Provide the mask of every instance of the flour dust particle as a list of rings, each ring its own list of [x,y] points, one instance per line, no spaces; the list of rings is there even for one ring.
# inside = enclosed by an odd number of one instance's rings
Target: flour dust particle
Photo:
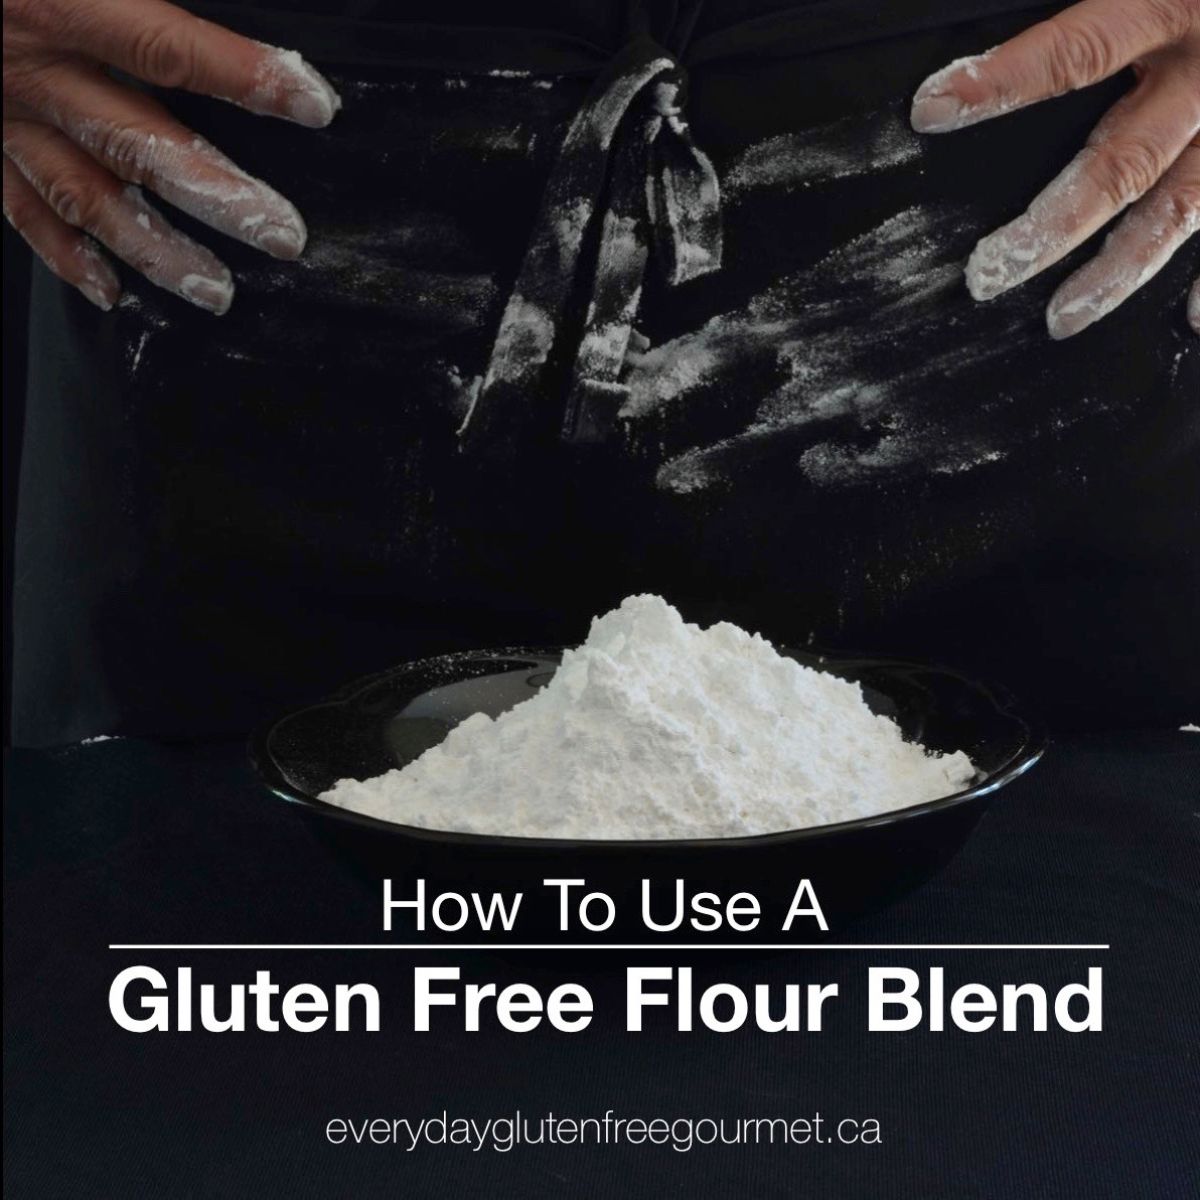
[[[340,780],[321,799],[370,816],[406,825],[479,834],[587,839],[655,839],[745,836],[836,823],[928,802],[959,790],[975,778],[973,765],[962,751],[940,756],[905,740],[895,722],[869,711],[858,686],[780,655],[767,640],[726,622],[698,628],[657,595],[637,595],[593,622],[585,644],[567,652],[546,688],[495,719],[475,713],[410,765],[364,781]]]

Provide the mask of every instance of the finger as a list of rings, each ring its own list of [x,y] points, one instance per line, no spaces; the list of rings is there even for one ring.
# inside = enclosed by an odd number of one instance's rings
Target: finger
[[[910,120],[915,131],[928,133],[952,131],[1100,81],[1148,53],[1178,41],[1197,20],[1194,4],[1162,2],[1131,5],[1128,0],[1085,0],[983,54],[957,60],[926,79],[915,93]]]
[[[1059,340],[1074,335],[1106,315],[1157,274],[1173,255],[1200,227],[1200,147],[1189,147],[1150,193],[1136,204],[1110,234],[1100,252],[1059,286],[1047,309],[1047,326],[1052,337]]]
[[[291,203],[266,184],[243,171],[210,144],[189,131],[154,100],[122,86],[101,73],[71,63],[44,68],[41,86],[54,97],[52,122],[122,180],[144,186],[205,224],[280,258],[294,259],[301,253],[307,236],[303,219]]]
[[[1189,322],[1193,330],[1200,336],[1200,276],[1194,282],[1190,290],[1187,305],[1187,313]]]
[[[51,271],[65,282],[75,287],[90,301],[104,311],[110,310],[121,296],[120,282],[112,268],[91,240],[59,218],[9,159],[3,159],[3,204],[5,217]]]
[[[215,314],[225,313],[233,298],[233,281],[228,269],[210,252],[170,226],[145,200],[138,188],[123,184],[56,129],[26,121],[6,121],[4,125],[4,151],[54,212],[64,223],[86,231],[152,282]]]
[[[1200,129],[1200,96],[1193,92],[1187,74],[1159,73],[1147,77],[1096,129],[1084,150],[1035,198],[1025,213],[979,242],[967,262],[966,279],[971,295],[978,300],[990,299],[1025,281],[1062,258],[1153,185]]]
[[[159,0],[114,0],[82,6],[72,0],[40,0],[35,7],[38,26],[55,30],[56,42],[63,50],[88,56],[155,85],[183,89],[227,99],[256,113],[283,117],[314,128],[328,125],[340,107],[340,99],[330,83],[295,52],[258,43]]]

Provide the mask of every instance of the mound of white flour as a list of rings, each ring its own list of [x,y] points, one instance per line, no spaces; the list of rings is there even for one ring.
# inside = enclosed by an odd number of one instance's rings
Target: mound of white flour
[[[931,800],[959,790],[975,773],[965,753],[937,756],[903,740],[897,724],[868,710],[859,687],[779,655],[768,641],[725,622],[701,630],[659,597],[641,594],[593,622],[587,642],[566,655],[547,687],[496,719],[478,713],[455,727],[443,741],[408,766],[365,781],[341,780],[321,798],[372,817],[410,825],[471,833],[594,839],[716,837],[758,834],[850,820]]]

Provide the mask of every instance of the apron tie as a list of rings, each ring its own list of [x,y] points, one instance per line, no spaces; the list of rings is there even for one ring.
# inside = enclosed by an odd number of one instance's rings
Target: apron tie
[[[646,272],[652,258],[666,283],[673,286],[720,268],[722,251],[719,188],[711,162],[692,140],[679,103],[685,75],[676,60],[651,39],[641,35],[627,45],[594,84],[567,131],[547,183],[532,237],[500,323],[486,372],[459,432],[463,450],[486,449],[513,443],[528,420],[534,397],[540,395],[550,357],[568,319],[575,286],[587,287],[588,301],[568,383],[560,436],[570,444],[602,441],[611,431],[627,390],[620,380]],[[594,263],[585,262],[584,247],[596,244]]]

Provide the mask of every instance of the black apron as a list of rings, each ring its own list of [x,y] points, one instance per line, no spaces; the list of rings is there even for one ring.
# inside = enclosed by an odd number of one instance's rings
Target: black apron
[[[191,737],[243,731],[277,711],[402,659],[472,646],[579,641],[589,618],[635,590],[659,591],[695,620],[730,619],[780,642],[932,658],[1010,684],[1059,727],[1195,721],[1200,701],[1198,526],[1200,349],[1184,318],[1184,294],[1198,267],[1194,243],[1114,315],[1062,344],[1047,338],[1042,311],[1056,284],[1093,246],[1003,298],[977,305],[962,286],[961,265],[976,240],[1016,214],[1072,154],[1127,81],[1119,80],[953,135],[919,138],[907,129],[908,100],[930,70],[1007,38],[1048,11],[1004,3],[891,5],[831,0],[786,9],[740,0],[723,4],[529,5],[499,28],[470,25],[480,4],[405,6],[406,21],[378,19],[388,6],[360,4],[351,18],[218,5],[201,11],[252,36],[302,50],[341,90],[346,106],[330,129],[313,133],[197,98],[170,98],[181,117],[298,204],[312,231],[303,259],[281,264],[177,218],[230,262],[239,288],[231,313],[217,320],[127,274],[125,301],[104,315],[39,271],[34,293],[15,587],[14,740],[37,745],[108,733]]]

